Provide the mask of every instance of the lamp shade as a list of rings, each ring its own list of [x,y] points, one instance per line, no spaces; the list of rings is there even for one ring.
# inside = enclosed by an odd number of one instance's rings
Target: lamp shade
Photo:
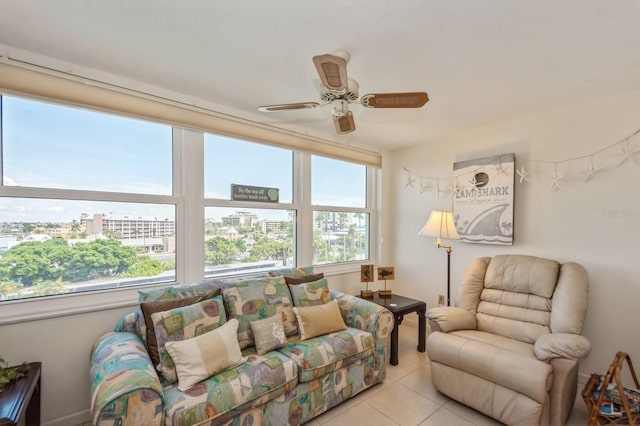
[[[431,213],[426,223],[417,235],[434,237],[441,239],[458,239],[460,238],[457,232],[451,211],[441,211],[434,210]]]

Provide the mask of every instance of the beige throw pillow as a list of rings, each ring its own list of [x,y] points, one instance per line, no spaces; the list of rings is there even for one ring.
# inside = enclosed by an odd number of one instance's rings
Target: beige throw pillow
[[[225,324],[214,330],[193,338],[181,341],[168,342],[164,345],[172,358],[176,368],[178,379],[178,389],[184,391],[203,380],[241,363],[246,360],[242,355],[237,337],[238,319],[231,319]]]
[[[278,348],[285,346],[287,343],[281,312],[266,319],[251,321],[250,325],[253,333],[257,353],[261,355]]]
[[[298,321],[302,341],[303,340],[317,336],[337,331],[343,330],[347,328],[342,317],[337,301],[334,300],[328,303],[320,305],[307,307],[293,307],[294,312]]]

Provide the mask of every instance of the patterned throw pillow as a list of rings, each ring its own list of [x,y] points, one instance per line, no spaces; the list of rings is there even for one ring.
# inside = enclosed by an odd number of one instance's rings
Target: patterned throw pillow
[[[343,330],[347,328],[342,317],[337,301],[335,300],[327,304],[307,307],[294,307],[293,309],[299,322],[301,339],[302,340],[337,331]]]
[[[251,321],[267,318],[278,313],[282,313],[286,336],[298,334],[297,322],[292,310],[291,295],[284,279],[280,277],[266,277],[259,279],[230,283],[231,287],[223,290],[223,296],[229,319],[234,318],[239,319],[238,336],[241,348],[245,348],[254,344],[253,333],[250,326]]]
[[[326,279],[323,278],[317,281],[302,284],[290,285],[289,288],[290,289],[293,301],[293,305],[297,307],[302,307],[319,305],[329,303],[331,300],[330,291],[328,287],[328,283]]]
[[[257,353],[261,355],[278,348],[285,346],[287,343],[287,339],[285,333],[281,314],[277,314],[268,318],[254,321],[251,321],[250,326],[254,336],[256,349]]]
[[[216,288],[203,296],[193,296],[167,300],[163,300],[151,302],[144,302],[140,304],[146,327],[146,338],[148,351],[154,366],[158,366],[160,361],[158,352],[157,341],[155,330],[151,317],[153,313],[171,310],[179,307],[188,306],[214,297],[220,295],[220,289]]]
[[[177,377],[174,363],[166,348],[166,343],[172,341],[181,341],[201,335],[219,327],[227,321],[221,295],[214,298],[191,305],[153,314],[151,316],[157,339],[160,367],[160,371],[168,383],[176,383]]]
[[[165,346],[175,365],[178,379],[178,389],[184,392],[194,385],[205,379],[237,365],[245,361],[238,343],[237,336],[238,321],[233,319],[218,328],[193,338],[181,341],[167,342]]]

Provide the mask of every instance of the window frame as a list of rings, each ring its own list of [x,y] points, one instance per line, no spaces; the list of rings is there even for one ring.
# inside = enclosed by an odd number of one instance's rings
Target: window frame
[[[282,147],[293,151],[293,203],[258,203],[204,198],[204,131],[188,129],[173,125],[172,195],[162,195],[93,191],[89,190],[21,187],[0,185],[0,197],[37,198],[96,201],[171,204],[175,205],[176,236],[175,271],[175,281],[125,288],[117,288],[34,298],[29,298],[1,301],[0,325],[57,317],[61,316],[136,306],[138,290],[164,287],[178,283],[193,283],[201,281],[204,276],[204,213],[206,207],[219,207],[271,209],[296,211],[296,236],[295,240],[296,266],[312,265],[313,259],[313,210],[359,212],[369,214],[369,260],[315,265],[317,270],[329,275],[359,271],[359,264],[374,263],[378,255],[378,194],[380,169],[367,164],[366,208],[359,208],[311,205],[311,156],[321,154],[300,151],[290,147]],[[83,109],[54,99],[45,99],[46,102]],[[18,96],[35,101],[39,99],[23,94],[5,93],[10,96]],[[258,140],[233,136],[239,139],[257,143],[266,143]],[[343,161],[354,162],[350,159],[337,158]]]

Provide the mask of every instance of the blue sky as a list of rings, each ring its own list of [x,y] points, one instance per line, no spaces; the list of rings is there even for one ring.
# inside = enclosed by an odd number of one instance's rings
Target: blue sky
[[[3,181],[8,185],[171,195],[172,130],[170,126],[5,96],[2,99],[2,117]],[[287,150],[214,135],[205,135],[205,197],[230,199],[230,183],[280,188],[280,202],[292,202],[292,153]],[[149,215],[173,217],[173,207],[124,203],[0,198],[0,221],[31,221],[64,222],[79,220],[80,212],[91,213],[110,212],[137,215]],[[314,203],[364,207],[365,168],[354,164],[314,156],[312,163],[314,173],[312,190]],[[280,211],[271,216],[286,217],[286,212]]]

